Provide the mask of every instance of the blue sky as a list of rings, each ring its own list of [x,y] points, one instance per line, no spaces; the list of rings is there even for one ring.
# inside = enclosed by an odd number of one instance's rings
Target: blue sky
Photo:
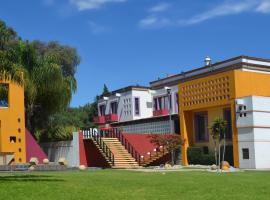
[[[38,39],[44,41],[54,40],[77,48],[82,60],[77,71],[78,90],[72,101],[71,106],[83,105],[92,101],[96,94],[100,93],[105,82],[111,91],[128,85],[138,84],[145,85],[157,78],[202,66],[204,57],[209,55],[214,62],[243,54],[253,56],[270,58],[270,0],[181,0],[162,1],[158,0],[23,0],[0,1],[0,18],[10,26],[14,27],[22,38],[31,40]]]

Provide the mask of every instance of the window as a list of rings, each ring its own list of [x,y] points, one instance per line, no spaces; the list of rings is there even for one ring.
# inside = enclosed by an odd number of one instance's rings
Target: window
[[[100,116],[104,116],[105,114],[105,105],[101,105],[100,104],[99,109]]]
[[[228,139],[232,139],[232,125],[231,114],[231,110],[229,108],[225,108],[223,112],[224,120],[226,120],[227,124],[226,128],[225,137]]]
[[[111,114],[117,114],[118,105],[117,102],[111,102],[110,106],[111,108]]]
[[[154,98],[154,111],[158,110],[158,102],[157,98]]]
[[[179,97],[178,93],[175,93],[175,109],[176,107],[175,111],[179,113]]]
[[[135,96],[134,101],[135,115],[140,115],[140,100],[137,96],[136,98]]]
[[[170,95],[168,99],[168,96],[160,96],[162,97],[158,97],[154,98],[154,110],[170,109],[168,108],[172,107],[172,104],[171,97]]]
[[[199,141],[208,141],[208,117],[206,112],[202,112],[200,113],[195,113],[194,120],[195,132],[196,140]]]
[[[159,97],[158,100],[158,110],[160,110],[164,108],[164,103],[165,105],[163,98],[164,97]]]
[[[6,107],[10,106],[8,104],[8,95],[9,89],[8,84],[6,84],[0,83],[0,107]]]
[[[16,137],[15,136],[11,136],[10,139],[10,143],[16,143]]]
[[[243,147],[242,152],[243,159],[249,159],[249,149],[248,148],[244,148]]]

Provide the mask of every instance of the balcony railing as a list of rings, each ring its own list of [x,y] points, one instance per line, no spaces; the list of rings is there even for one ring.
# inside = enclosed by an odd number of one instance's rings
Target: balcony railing
[[[109,114],[105,116],[106,123],[107,122],[118,122],[118,115],[113,113],[111,114]]]
[[[106,120],[105,121],[105,116],[96,116],[96,118],[95,116],[93,120],[95,124],[105,124]]]
[[[159,116],[168,115],[169,114],[169,110],[167,109],[159,109],[161,110],[157,110],[153,111],[153,116]]]

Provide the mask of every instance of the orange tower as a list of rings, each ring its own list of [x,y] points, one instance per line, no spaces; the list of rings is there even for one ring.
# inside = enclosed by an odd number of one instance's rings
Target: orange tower
[[[0,165],[15,163],[17,164],[26,162],[26,155],[25,134],[25,125],[24,102],[24,88],[19,85],[9,81],[0,81]]]

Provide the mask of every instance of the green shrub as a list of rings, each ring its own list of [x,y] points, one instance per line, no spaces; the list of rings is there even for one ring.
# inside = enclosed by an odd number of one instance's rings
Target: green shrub
[[[208,154],[204,154],[202,148],[200,147],[190,147],[187,149],[187,153],[188,159],[189,164],[196,164],[207,165],[211,165],[215,163],[215,158],[213,154],[212,153]]]
[[[189,164],[199,164],[200,162],[202,153],[202,149],[199,147],[190,147],[187,149],[187,153],[188,159]]]

